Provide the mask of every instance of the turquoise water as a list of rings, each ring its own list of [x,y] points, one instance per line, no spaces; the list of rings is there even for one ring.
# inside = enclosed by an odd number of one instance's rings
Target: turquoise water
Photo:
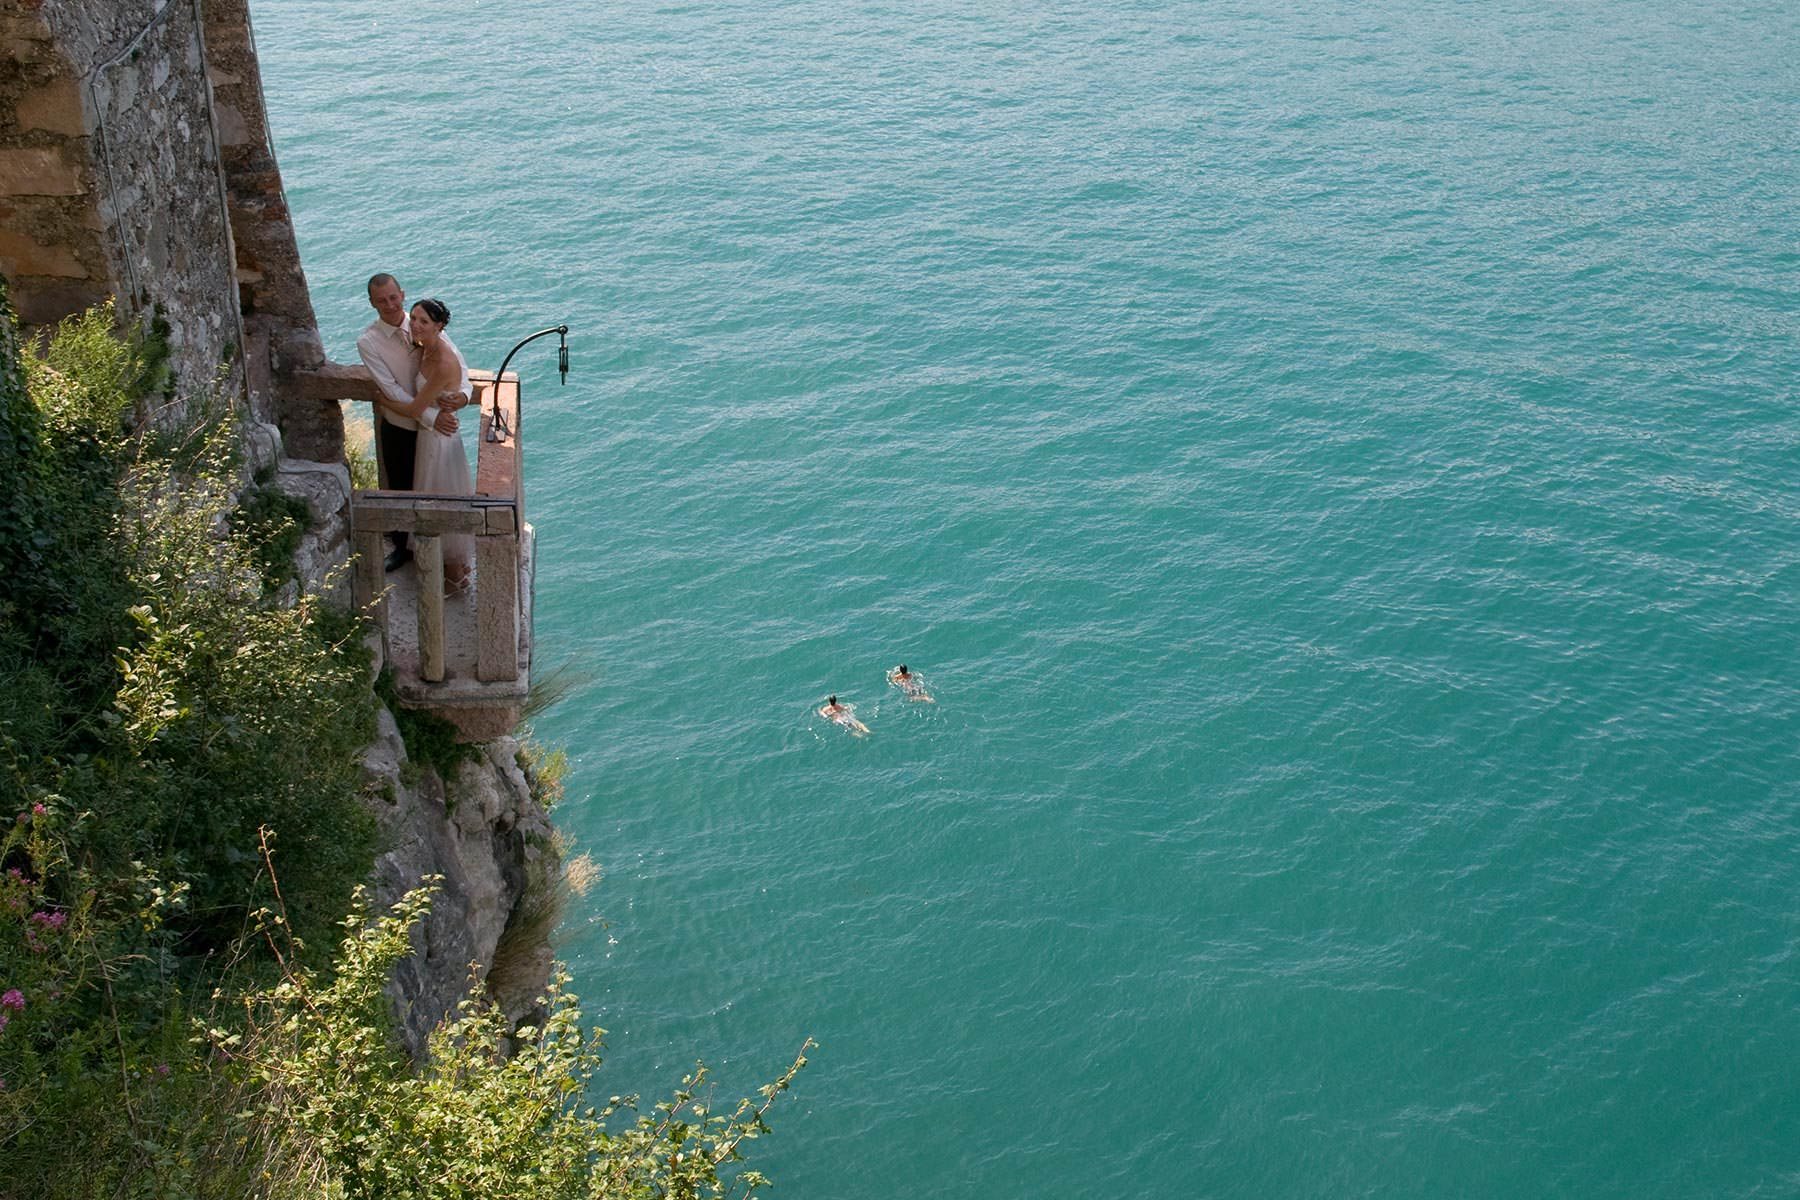
[[[461,346],[490,369],[519,336],[567,319],[575,367],[565,389],[542,345],[524,351],[530,516],[539,528],[538,644],[589,676],[538,728],[574,760],[562,823],[608,874],[566,921],[559,946],[612,1047],[602,1087],[663,1095],[699,1055],[737,1092],[775,1076],[809,1034],[822,1044],[756,1156],[786,1197],[1293,1196],[1771,1196],[1800,1194],[1800,670],[1796,670],[1800,92],[1800,9],[1782,3],[1030,3],[401,4],[287,0],[255,9],[278,149],[328,347],[347,361],[374,269],[451,303]],[[926,676],[941,703],[909,706],[882,679],[901,660]],[[811,714],[835,690],[874,731],[854,740]]]

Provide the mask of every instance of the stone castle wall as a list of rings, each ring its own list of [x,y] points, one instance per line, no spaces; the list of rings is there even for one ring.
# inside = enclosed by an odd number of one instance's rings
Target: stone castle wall
[[[280,426],[287,454],[323,462],[342,458],[342,422],[336,406],[301,397],[291,382],[294,372],[319,367],[324,357],[270,141],[246,0],[0,0],[0,264],[25,325],[48,324],[114,294],[123,317],[166,320],[174,372],[183,391],[217,381],[249,398],[254,419]]]
[[[113,293],[127,314],[160,314],[168,323],[172,366],[183,388],[198,386],[235,367],[242,348],[227,222],[197,8],[180,0],[119,0],[103,6],[8,0],[6,49],[17,66],[0,95],[10,126],[0,126],[0,202],[7,206],[0,250],[23,321],[39,324]]]

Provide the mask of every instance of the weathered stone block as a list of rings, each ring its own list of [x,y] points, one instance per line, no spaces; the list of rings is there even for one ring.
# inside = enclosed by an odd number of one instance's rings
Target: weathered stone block
[[[276,463],[280,457],[282,448],[279,430],[275,425],[258,421],[250,421],[245,424],[243,434],[246,457],[252,471],[257,472]]]
[[[233,105],[217,102],[214,109],[217,124],[220,146],[234,146],[247,144],[252,140],[248,123],[240,109]]]
[[[351,492],[351,483],[348,469],[341,463],[324,463],[290,459],[281,461],[278,467],[277,484],[283,492],[307,503],[315,525],[322,526],[333,520],[344,523],[347,537],[347,508]]]
[[[345,365],[327,361],[312,370],[295,371],[294,386],[299,397],[310,400],[341,400],[373,401],[382,395],[366,367],[359,365]]]
[[[49,42],[52,38],[52,34],[42,17],[24,16],[0,17],[0,36],[40,42]]]
[[[20,64],[40,62],[50,57],[51,33],[40,17],[15,16],[0,18],[0,48],[10,57]]]
[[[25,131],[42,130],[68,136],[84,136],[90,132],[88,113],[76,80],[66,77],[61,77],[22,96],[15,111],[20,128]]]
[[[433,710],[435,714],[449,721],[457,729],[457,740],[461,742],[489,742],[508,735],[518,728],[522,718],[522,709],[517,706],[498,706],[494,707],[458,707]]]
[[[45,283],[27,279],[13,280],[11,297],[20,321],[28,326],[48,325],[88,308],[105,297],[110,289],[107,285],[90,281],[77,281]]]
[[[347,468],[341,463],[321,463],[284,459],[278,464],[276,484],[284,493],[306,502],[312,519],[295,554],[295,567],[306,593],[324,596],[340,606],[350,603],[350,574],[345,568],[349,544],[349,503],[351,484]]]
[[[65,245],[46,246],[18,233],[0,229],[0,266],[8,276],[30,275],[74,279],[86,279],[88,272]]]
[[[61,152],[54,148],[15,148],[0,150],[0,195],[16,196],[31,195],[83,195],[86,191],[77,168],[66,161]]]

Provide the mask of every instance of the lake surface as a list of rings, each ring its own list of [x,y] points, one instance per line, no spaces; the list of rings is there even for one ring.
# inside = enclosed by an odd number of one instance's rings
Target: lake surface
[[[660,1097],[702,1056],[734,1095],[776,1076],[809,1034],[821,1044],[754,1159],[795,1200],[931,1197],[1748,1197],[1800,1195],[1800,585],[1796,318],[1800,308],[1800,6],[1783,3],[896,2],[533,5],[287,0],[255,7],[275,137],[328,350],[351,362],[373,270],[450,304],[458,344],[489,369],[526,333],[567,320],[574,368],[562,388],[545,342],[521,352],[541,667],[567,660],[583,681],[536,729],[573,759],[561,824],[607,875],[564,922],[559,947],[612,1048],[600,1087]],[[900,661],[926,678],[939,703],[909,704],[883,678]],[[833,692],[873,731],[854,739],[813,712]]]

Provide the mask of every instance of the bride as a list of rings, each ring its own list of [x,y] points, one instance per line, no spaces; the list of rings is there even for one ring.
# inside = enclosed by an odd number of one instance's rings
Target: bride
[[[471,495],[473,488],[465,450],[460,435],[439,433],[433,426],[441,400],[456,394],[470,395],[470,383],[466,368],[441,336],[451,317],[449,308],[437,299],[424,299],[413,306],[409,316],[409,327],[419,358],[412,405],[394,410],[417,420],[419,427],[413,482],[414,492],[448,496]],[[474,557],[473,537],[466,534],[445,534],[442,540],[446,592],[459,593],[468,588]]]

